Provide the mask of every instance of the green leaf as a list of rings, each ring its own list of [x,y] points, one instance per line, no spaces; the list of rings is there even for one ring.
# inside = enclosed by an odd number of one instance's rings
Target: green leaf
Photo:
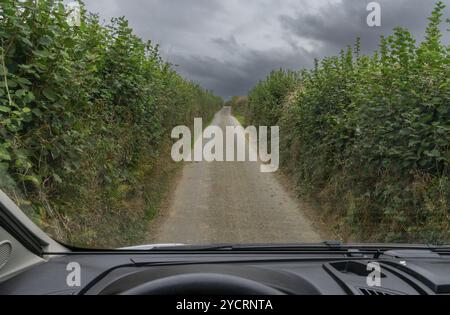
[[[53,177],[56,182],[60,184],[63,182],[60,176],[55,173],[53,173]]]
[[[17,82],[13,80],[8,80],[8,86],[9,88],[13,88],[17,87]],[[2,82],[4,87],[6,87],[5,83],[3,82]]]
[[[30,47],[33,47],[33,43],[27,38],[26,37],[22,37],[21,39],[23,43]]]
[[[3,112],[8,113],[12,110],[8,107],[4,106],[0,106],[0,112]]]
[[[32,110],[32,112],[35,116],[40,117],[42,117],[42,111],[40,109],[36,108]]]
[[[16,78],[16,80],[19,84],[28,86],[32,85],[32,82],[25,78]]]
[[[19,98],[24,96],[25,94],[26,96],[27,91],[22,89],[20,89],[16,91],[15,94],[18,98],[19,96]]]
[[[4,147],[0,147],[0,160],[4,160],[9,161],[11,160],[11,157],[9,153]]]
[[[45,88],[43,91],[43,95],[48,99],[51,101],[56,101],[57,97],[57,95],[55,91],[50,88]]]
[[[26,96],[25,101],[27,103],[29,103],[35,100],[35,96],[32,92],[28,92]]]
[[[28,176],[24,176],[23,179],[24,181],[31,182],[38,186],[41,184],[40,180],[37,176],[27,175]]]
[[[406,136],[410,134],[411,133],[409,129],[402,129],[401,131],[400,129],[400,134],[404,136]]]
[[[33,54],[38,57],[42,58],[46,58],[50,56],[50,52],[46,51],[47,50],[42,50],[38,51],[34,50],[36,51],[33,51]]]
[[[434,151],[433,149],[430,153],[430,151],[426,151],[425,154],[426,155],[430,157],[436,158],[441,156],[440,151],[436,149]]]

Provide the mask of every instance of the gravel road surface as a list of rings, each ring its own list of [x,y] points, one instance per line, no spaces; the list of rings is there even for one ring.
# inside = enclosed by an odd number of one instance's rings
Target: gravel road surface
[[[152,229],[151,242],[158,243],[208,244],[235,243],[271,243],[320,242],[321,238],[305,215],[301,206],[296,199],[289,194],[273,173],[260,173],[260,162],[192,162],[185,165],[167,208]],[[225,107],[215,115],[212,125],[217,125],[223,129],[227,126],[235,126],[240,124],[231,114],[231,108]]]

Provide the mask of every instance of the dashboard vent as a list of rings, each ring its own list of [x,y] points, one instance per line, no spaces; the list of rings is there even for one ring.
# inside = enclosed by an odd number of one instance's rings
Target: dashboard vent
[[[370,288],[359,288],[359,292],[360,291],[362,295],[369,296],[384,296],[397,295],[396,293],[382,290]]]
[[[0,242],[0,269],[4,267],[8,261],[11,255],[12,251],[12,246],[10,242],[8,241],[2,241],[4,242]]]

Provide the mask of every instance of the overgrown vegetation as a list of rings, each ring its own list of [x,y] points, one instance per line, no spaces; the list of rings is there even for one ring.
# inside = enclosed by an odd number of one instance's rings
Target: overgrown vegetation
[[[104,247],[119,246],[133,244],[143,239],[149,218],[154,215],[174,167],[170,159],[170,131],[175,125],[192,123],[194,117],[210,118],[222,104],[221,99],[179,76],[160,56],[158,47],[135,36],[124,18],[113,19],[109,26],[102,26],[98,17],[83,10],[80,27],[70,27],[66,21],[67,13],[61,4],[50,5],[50,1],[34,1],[0,0],[0,176],[2,189],[9,184],[9,191],[19,188],[32,205],[31,216],[58,239],[74,245]]]
[[[232,108],[233,116],[237,118],[241,125],[245,126],[247,125],[246,118],[248,115],[248,111],[247,113],[248,108],[247,106],[248,100],[246,96],[233,96],[230,100],[225,103],[225,106],[231,107]]]
[[[315,65],[314,69],[295,72],[279,70],[273,72],[250,92],[247,104],[242,104],[248,123],[255,125],[281,125],[281,156],[284,170],[293,177],[302,194],[312,196],[319,201],[329,222],[334,222],[336,235],[344,240],[373,241],[393,241],[442,243],[450,241],[450,184],[449,173],[450,151],[450,98],[449,75],[450,66],[449,47],[441,43],[444,4],[438,1],[430,18],[425,40],[418,44],[406,29],[396,28],[393,35],[381,39],[380,49],[372,56],[362,55],[359,39],[354,47],[342,50],[340,56],[326,58]]]

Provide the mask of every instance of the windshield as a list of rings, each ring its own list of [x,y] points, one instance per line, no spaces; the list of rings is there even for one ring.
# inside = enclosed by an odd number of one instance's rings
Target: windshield
[[[86,248],[116,248],[152,244],[307,244],[333,240],[362,243],[407,243],[450,244],[450,163],[449,1],[356,1],[162,0],[148,1],[88,0],[84,1],[0,0],[0,187],[42,229],[61,243]]]

